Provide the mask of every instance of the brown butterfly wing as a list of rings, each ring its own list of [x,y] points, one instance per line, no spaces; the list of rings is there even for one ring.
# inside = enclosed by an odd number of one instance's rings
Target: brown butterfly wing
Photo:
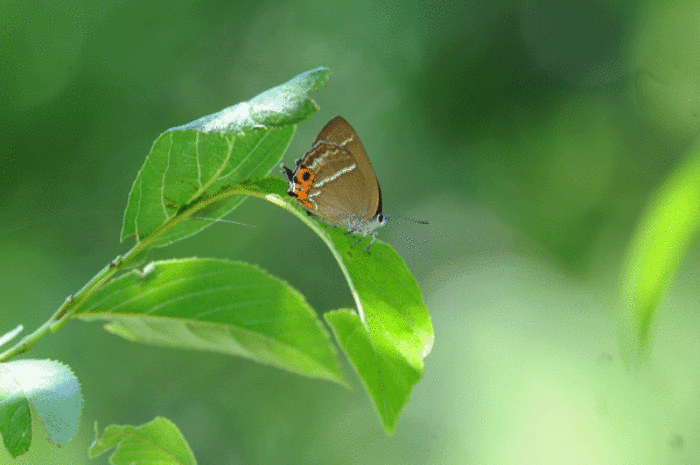
[[[363,219],[363,210],[367,201],[362,194],[365,188],[365,180],[354,157],[346,150],[338,145],[325,142],[319,142],[303,157],[300,167],[310,169],[314,174],[313,182],[308,191],[308,198],[313,208],[310,209],[314,214],[338,224],[345,223],[354,213]]]
[[[333,158],[337,163],[320,163],[315,184],[327,181],[318,189],[322,189],[333,182],[332,195],[319,195],[318,208],[327,214],[327,218],[339,222],[336,218],[353,212],[364,221],[368,222],[377,214],[380,207],[380,193],[377,179],[368,157],[358,135],[349,123],[342,116],[337,116],[329,121],[322,129],[316,139],[311,152],[318,150],[322,153],[333,152]],[[339,176],[331,178],[341,170],[348,168],[354,164],[355,168]],[[307,165],[306,155],[303,161]],[[320,211],[319,216],[325,216]]]

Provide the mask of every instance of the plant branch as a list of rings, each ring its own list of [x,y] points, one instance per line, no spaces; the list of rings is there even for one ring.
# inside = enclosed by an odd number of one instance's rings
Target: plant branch
[[[117,272],[128,267],[149,248],[152,243],[166,232],[215,200],[221,200],[221,197],[214,197],[211,201],[198,203],[197,208],[193,208],[170,218],[148,237],[138,243],[124,256],[119,256],[105,267],[74,295],[70,295],[54,314],[43,324],[33,332],[5,351],[0,354],[0,363],[5,362],[29,350],[44,336],[50,332],[56,332],[63,327],[89,297],[109,280]],[[241,190],[235,188],[226,192],[228,197],[241,194]]]
[[[100,271],[81,289],[74,295],[69,296],[57,311],[43,324],[32,333],[26,336],[12,347],[0,354],[0,362],[5,362],[29,350],[44,336],[50,332],[57,332],[75,315],[83,304],[90,296],[104,285],[119,271],[128,267],[140,257],[151,245],[156,240],[169,230],[212,204],[237,195],[250,195],[270,202],[288,211],[296,216],[317,234],[326,244],[335,258],[347,281],[356,304],[361,321],[365,321],[363,308],[358,294],[340,253],[335,247],[328,234],[317,222],[312,220],[304,212],[285,201],[278,195],[263,191],[250,184],[242,183],[213,195],[207,199],[194,202],[192,208],[186,209],[179,214],[170,218],[150,235],[139,242],[127,253],[123,256],[119,256]]]

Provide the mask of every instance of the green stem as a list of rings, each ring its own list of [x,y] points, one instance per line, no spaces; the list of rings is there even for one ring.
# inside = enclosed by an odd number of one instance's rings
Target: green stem
[[[109,265],[94,277],[75,295],[69,296],[60,308],[42,325],[32,333],[26,336],[17,343],[7,350],[0,354],[0,362],[4,362],[31,349],[38,341],[42,337],[50,331],[59,329],[86,299],[90,295],[103,283],[119,269]]]
[[[16,356],[26,352],[36,344],[38,340],[48,333],[58,331],[76,312],[86,300],[118,271],[122,269],[146,248],[153,241],[144,241],[139,243],[126,254],[123,258],[119,257],[106,266],[97,274],[81,289],[74,295],[69,296],[57,311],[43,324],[33,332],[25,337],[9,349],[0,354],[0,362],[4,362],[9,360]]]
[[[213,201],[221,200],[221,196],[213,197],[210,202],[202,202],[193,208],[179,215],[172,217],[155,230],[151,235],[139,242],[124,256],[119,256],[105,267],[74,295],[69,296],[57,311],[43,324],[33,332],[25,337],[8,349],[0,354],[0,364],[30,350],[43,336],[50,332],[56,332],[62,328],[78,310],[86,300],[106,283],[117,272],[127,267],[146,251],[156,239],[175,226],[206,206]],[[233,188],[227,191],[225,197],[242,194],[242,189]]]

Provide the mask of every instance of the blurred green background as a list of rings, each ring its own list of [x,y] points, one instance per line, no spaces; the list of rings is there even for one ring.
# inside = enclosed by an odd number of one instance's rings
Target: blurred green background
[[[385,211],[432,221],[429,227],[393,220],[379,235],[403,256],[421,285],[435,328],[435,345],[393,437],[387,437],[356,376],[351,390],[221,355],[135,345],[104,332],[99,325],[75,321],[43,339],[27,356],[60,360],[71,366],[82,383],[85,405],[80,435],[61,450],[48,446],[41,428],[35,428],[31,452],[12,463],[103,464],[107,458],[86,459],[94,423],[142,424],[159,415],[172,419],[183,432],[201,464],[620,464],[700,463],[700,288],[697,284],[700,247],[693,247],[664,301],[653,331],[654,353],[648,366],[633,378],[626,374],[618,354],[615,323],[620,266],[633,228],[648,198],[686,154],[700,127],[700,5],[695,1],[668,2],[535,0],[494,2],[472,1],[208,1],[156,2],[49,0],[39,3],[3,0],[0,8],[0,333],[22,324],[30,332],[113,258],[133,245],[118,241],[127,194],[153,140],[163,131],[247,99],[302,72],[323,65],[332,69],[330,85],[313,96],[322,109],[300,127],[283,161],[290,165],[304,153],[325,121],[341,113],[360,134],[381,184]],[[227,218],[252,224],[257,228],[221,224],[150,255],[151,259],[191,256],[218,257],[254,263],[296,286],[319,312],[353,305],[347,287],[324,244],[289,214],[251,198]],[[3,448],[0,463],[11,461]]]

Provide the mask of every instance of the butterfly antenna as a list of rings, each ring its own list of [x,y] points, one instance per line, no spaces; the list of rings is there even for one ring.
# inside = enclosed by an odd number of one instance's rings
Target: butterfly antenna
[[[391,218],[398,218],[409,221],[419,224],[425,224],[429,226],[430,222],[423,220],[419,220],[409,217],[401,215],[397,215],[393,214],[391,215],[383,215],[386,217],[390,219]]]

